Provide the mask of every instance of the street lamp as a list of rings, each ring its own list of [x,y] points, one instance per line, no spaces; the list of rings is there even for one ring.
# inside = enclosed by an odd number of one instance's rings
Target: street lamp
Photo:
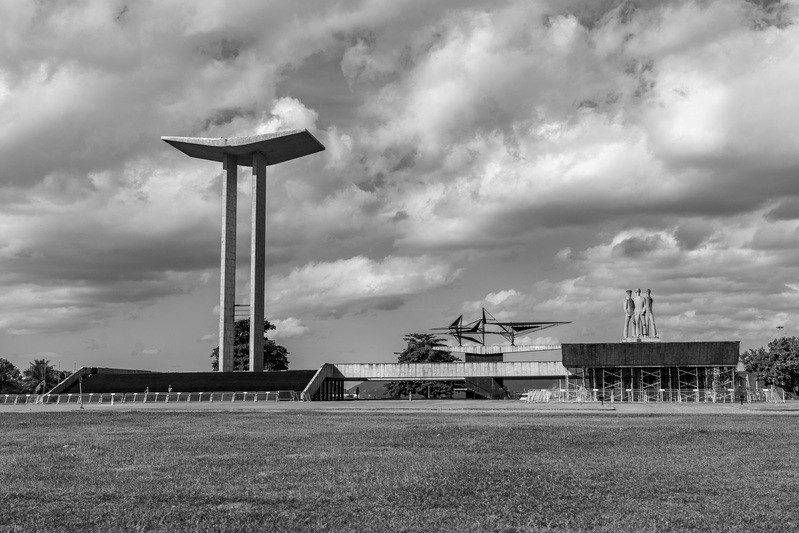
[[[79,381],[79,403],[80,409],[84,409],[82,395],[82,385],[83,375],[81,374],[78,379]]]

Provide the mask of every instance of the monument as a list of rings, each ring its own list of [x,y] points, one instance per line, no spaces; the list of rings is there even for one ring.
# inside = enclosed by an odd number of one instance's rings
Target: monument
[[[224,138],[160,137],[166,142],[191,157],[223,163],[225,174],[222,185],[223,207],[222,215],[219,344],[219,370],[223,372],[233,372],[236,253],[236,226],[238,166],[252,167],[252,219],[250,285],[250,326],[249,369],[253,372],[262,372],[264,367],[263,344],[264,340],[263,329],[265,310],[266,191],[266,167],[322,151],[326,148],[306,129],[249,136]]]
[[[622,342],[578,343],[561,343],[563,365],[574,375],[581,378],[583,387],[593,389],[594,394],[613,401],[728,401],[740,351],[740,342],[713,340],[670,342],[661,342],[655,322],[652,293],[649,288],[643,296],[640,288],[634,292],[628,288],[623,304],[624,324]]]
[[[653,300],[650,289],[646,289],[646,296],[641,296],[641,289],[636,289],[636,294],[633,298],[631,289],[626,290],[626,297],[623,303],[624,313],[624,322],[622,342],[655,342],[659,341],[654,319],[653,306]],[[629,328],[632,324],[632,336]]]

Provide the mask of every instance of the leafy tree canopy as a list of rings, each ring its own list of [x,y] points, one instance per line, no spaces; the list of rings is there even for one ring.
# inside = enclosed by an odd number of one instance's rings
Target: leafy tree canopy
[[[34,359],[28,368],[23,371],[22,387],[20,388],[25,392],[30,393],[43,394],[47,392],[71,373],[67,372],[60,372],[51,365],[49,360],[43,359]]]
[[[3,358],[0,358],[0,393],[7,394],[12,394],[20,391],[20,387],[21,375],[19,370],[9,361]]]
[[[411,333],[402,337],[408,346],[401,352],[395,352],[400,363],[452,362],[461,360],[450,352],[433,349],[436,347],[446,346],[444,342],[434,334],[422,333]],[[454,382],[430,381],[394,381],[386,384],[385,389],[392,398],[399,398],[406,397],[410,394],[420,394],[427,398],[452,398],[454,386]]]
[[[234,338],[234,348],[233,365],[234,371],[249,371],[249,346],[250,342],[249,319],[235,321]],[[288,356],[289,352],[286,348],[265,337],[267,331],[277,329],[266,319],[264,325],[264,370],[287,370],[289,365]],[[217,372],[219,368],[219,348],[218,346],[211,352],[212,369]]]
[[[748,372],[754,373],[768,385],[775,385],[799,394],[799,337],[781,337],[770,342],[767,349],[761,348],[748,350],[742,354],[742,360]]]

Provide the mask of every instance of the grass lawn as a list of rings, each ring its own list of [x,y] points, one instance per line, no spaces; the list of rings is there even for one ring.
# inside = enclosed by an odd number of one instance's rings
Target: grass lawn
[[[344,412],[303,410],[258,412],[90,412],[0,413],[0,532],[109,531],[411,531],[614,531],[799,531],[799,452],[799,417],[749,414],[644,416],[595,413]]]

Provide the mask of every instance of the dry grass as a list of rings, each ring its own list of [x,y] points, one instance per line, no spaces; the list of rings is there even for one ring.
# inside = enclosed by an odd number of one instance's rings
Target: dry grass
[[[721,416],[620,416],[608,414],[401,413],[274,411],[225,413],[213,412],[81,412],[0,414],[0,533],[47,531],[609,531],[762,531],[799,529],[796,496],[799,477],[795,444],[799,431],[795,417],[739,415]]]

